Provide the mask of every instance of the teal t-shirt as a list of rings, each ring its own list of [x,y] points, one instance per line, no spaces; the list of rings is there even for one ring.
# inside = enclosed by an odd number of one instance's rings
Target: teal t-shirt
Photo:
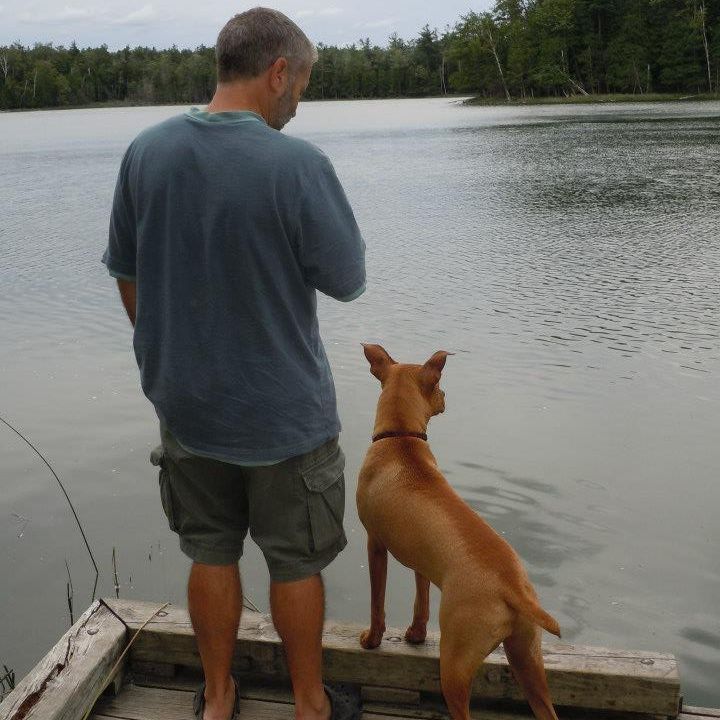
[[[348,200],[328,158],[314,145],[271,129],[260,116],[250,112],[209,113],[194,108],[142,132],[129,147],[121,163],[110,220],[109,241],[103,260],[112,276],[137,282],[137,310],[134,344],[143,390],[172,434],[189,452],[239,464],[266,464],[304,453],[340,433],[333,379],[318,329],[316,290],[342,301],[354,300],[365,290],[365,246]]]

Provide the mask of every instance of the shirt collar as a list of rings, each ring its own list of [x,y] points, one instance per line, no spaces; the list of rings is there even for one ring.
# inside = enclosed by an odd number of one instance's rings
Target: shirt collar
[[[210,113],[206,108],[191,107],[186,113],[189,118],[197,121],[209,123],[235,124],[245,122],[260,122],[265,123],[264,118],[258,114],[252,111],[227,111]]]

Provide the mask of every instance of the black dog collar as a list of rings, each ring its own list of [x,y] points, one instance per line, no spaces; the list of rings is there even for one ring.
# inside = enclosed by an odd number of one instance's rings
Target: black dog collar
[[[423,433],[419,433],[399,431],[390,431],[375,435],[372,439],[373,443],[383,439],[408,437],[417,438],[427,442],[427,434]]]

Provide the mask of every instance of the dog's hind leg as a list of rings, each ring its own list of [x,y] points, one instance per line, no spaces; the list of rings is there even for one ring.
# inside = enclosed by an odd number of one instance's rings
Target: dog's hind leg
[[[368,536],[368,559],[371,589],[371,627],[361,634],[360,643],[364,649],[373,649],[379,646],[386,628],[385,623],[385,595],[387,572],[387,549],[376,537]]]
[[[469,705],[473,680],[484,659],[496,646],[497,627],[484,624],[482,619],[477,617],[477,611],[473,604],[466,605],[447,602],[444,593],[440,608],[440,628],[441,632],[440,651],[440,670],[442,691],[452,720],[470,720],[470,712]]]
[[[430,593],[430,581],[422,575],[416,571],[415,573],[416,587],[416,594],[412,624],[408,628],[405,634],[405,640],[412,644],[419,644],[425,642],[427,631],[427,624],[429,620],[430,604],[429,591]]]
[[[542,636],[542,629],[531,621],[523,618],[518,618],[511,635],[505,639],[503,643],[510,666],[516,679],[522,688],[537,720],[558,720],[551,700],[544,666],[541,646]]]
[[[441,686],[443,695],[452,720],[470,720],[470,713],[469,706],[472,683],[475,674],[480,663],[471,648],[459,646],[452,642],[446,642],[441,632],[440,653],[440,664]]]

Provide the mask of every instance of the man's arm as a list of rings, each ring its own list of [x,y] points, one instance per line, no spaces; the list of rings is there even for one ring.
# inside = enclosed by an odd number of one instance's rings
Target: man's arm
[[[109,226],[108,244],[102,259],[112,277],[116,278],[122,302],[134,327],[136,320],[136,238],[137,228],[130,189],[129,172],[129,165],[131,158],[132,144],[123,157],[115,188]]]
[[[136,316],[136,283],[118,278],[117,281],[121,299],[133,327],[135,326]]]
[[[360,296],[366,288],[365,260],[365,245],[350,205],[331,162],[323,155],[312,177],[312,184],[303,195],[300,201],[300,213],[298,239],[299,260],[307,283],[321,292],[337,300],[349,302]]]

